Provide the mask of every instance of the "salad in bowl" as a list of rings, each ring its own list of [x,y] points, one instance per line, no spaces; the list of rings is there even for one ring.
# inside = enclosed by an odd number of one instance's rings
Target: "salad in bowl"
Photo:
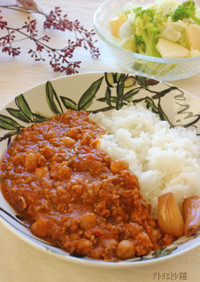
[[[119,0],[108,0],[99,6],[94,15],[94,26],[97,33],[102,40],[107,44],[120,67],[131,73],[164,81],[170,81],[188,78],[200,72],[200,11],[197,5],[194,1],[160,0]]]
[[[194,2],[190,0],[181,3],[175,0],[160,0],[150,4],[142,6],[137,6],[131,2],[124,6],[118,15],[109,21],[111,33],[113,37],[114,42],[121,47],[130,51],[150,56],[166,58],[180,58],[198,56],[200,55],[200,11],[196,6]]]

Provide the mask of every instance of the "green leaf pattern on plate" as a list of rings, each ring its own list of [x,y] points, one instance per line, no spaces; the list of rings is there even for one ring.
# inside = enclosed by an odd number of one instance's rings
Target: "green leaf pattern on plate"
[[[53,113],[54,114],[59,114],[63,113],[63,111],[61,107],[61,105],[57,95],[53,87],[51,82],[49,81],[47,81],[46,86],[46,96],[47,102],[49,106],[49,107]]]
[[[62,102],[66,109],[77,110],[78,110],[78,106],[77,106],[76,102],[75,102],[71,99],[67,97],[62,96],[60,97]]]
[[[13,130],[19,128],[20,126],[16,121],[11,118],[1,114],[0,117],[0,128],[9,130]]]
[[[30,108],[23,95],[18,95],[20,96],[17,96],[15,100],[16,104],[18,107],[21,113],[30,121],[32,121],[32,114]]]
[[[91,85],[84,93],[81,97],[78,103],[78,110],[83,110],[83,109],[85,110],[91,105],[92,101],[94,98],[101,85],[103,78],[102,76],[101,78],[96,81],[93,83]]]
[[[124,73],[105,73],[104,75],[89,85],[85,92],[80,97],[77,102],[66,96],[59,96],[53,86],[52,82],[48,81],[46,82],[45,91],[47,105],[53,114],[61,114],[64,112],[62,106],[66,109],[77,110],[86,110],[95,113],[101,111],[107,111],[113,109],[119,109],[130,103],[136,104],[142,102],[144,102],[147,108],[150,109],[159,116],[161,120],[166,120],[173,126],[163,109],[162,104],[162,98],[173,90],[177,90],[178,88],[174,86],[168,86],[163,90],[156,90],[155,86],[159,83],[158,81],[151,79],[138,76],[129,75]],[[18,108],[6,108],[7,111],[12,117],[4,115],[0,115],[0,129],[11,131],[10,135],[6,132],[4,136],[0,137],[0,141],[11,137],[13,133],[17,134],[24,126],[23,123],[36,123],[42,122],[48,119],[46,116],[39,113],[33,113],[23,94],[21,94],[15,98],[15,103]],[[102,103],[102,107],[98,107],[96,110],[91,110],[91,105],[96,101]],[[194,121],[184,125],[185,127],[190,126],[194,123],[196,123],[200,118],[198,114]],[[98,97],[98,92],[101,87],[105,88],[103,97]],[[144,89],[147,93],[147,97],[142,97],[140,94]],[[179,90],[181,94],[183,90]]]
[[[21,109],[19,110],[20,109],[7,108],[7,110],[11,115],[17,119],[26,123],[30,123],[31,119],[28,118]]]

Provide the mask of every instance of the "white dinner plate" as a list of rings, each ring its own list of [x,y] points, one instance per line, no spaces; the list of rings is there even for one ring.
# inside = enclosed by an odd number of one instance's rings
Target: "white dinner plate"
[[[21,128],[29,126],[33,123],[41,122],[56,114],[61,114],[69,109],[78,110],[86,110],[90,112],[107,111],[111,109],[119,109],[124,105],[131,103],[144,103],[148,109],[156,113],[162,120],[166,120],[173,126],[195,127],[198,135],[200,131],[200,100],[194,96],[174,86],[165,83],[142,77],[135,76],[122,73],[87,73],[58,78],[45,82],[30,89],[19,95],[14,99],[0,111],[0,156],[2,155],[12,138],[19,132]],[[163,248],[143,257],[139,257],[120,262],[107,262],[95,260],[87,258],[78,258],[70,255],[60,248],[52,246],[36,237],[26,228],[21,219],[5,200],[0,192],[0,210],[1,220],[9,229],[13,231],[23,239],[35,246],[68,261],[96,266],[111,267],[132,267],[135,265],[142,265],[168,259],[181,254],[195,247],[200,244],[200,232],[198,232],[191,237],[187,238],[183,236],[176,241],[171,245]]]

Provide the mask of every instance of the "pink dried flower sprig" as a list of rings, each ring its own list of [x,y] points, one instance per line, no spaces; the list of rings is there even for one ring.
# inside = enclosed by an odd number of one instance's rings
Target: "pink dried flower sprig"
[[[60,7],[55,7],[47,16],[44,12],[40,11],[33,1],[22,1],[18,0],[16,5],[7,6],[0,6],[0,8],[9,9],[28,13],[27,21],[19,28],[9,26],[0,13],[0,29],[6,31],[6,34],[0,38],[0,50],[7,53],[12,56],[18,56],[21,52],[21,47],[16,43],[23,42],[22,40],[17,40],[17,35],[20,35],[24,39],[30,39],[34,44],[34,48],[30,48],[28,52],[35,61],[45,61],[44,52],[48,53],[49,63],[55,72],[64,72],[68,75],[77,73],[80,67],[81,61],[71,61],[77,48],[83,48],[89,51],[93,58],[98,58],[100,54],[99,49],[95,47],[96,39],[94,42],[92,37],[96,34],[93,29],[89,31],[82,26],[78,20],[72,21],[68,20],[68,15],[63,15]],[[51,38],[47,35],[39,36],[37,28],[37,21],[31,18],[31,13],[36,13],[44,16],[45,18],[43,23],[44,29],[51,29],[63,31],[69,31],[73,33],[74,39],[75,40],[67,39],[65,47],[60,49],[49,46],[48,43]]]

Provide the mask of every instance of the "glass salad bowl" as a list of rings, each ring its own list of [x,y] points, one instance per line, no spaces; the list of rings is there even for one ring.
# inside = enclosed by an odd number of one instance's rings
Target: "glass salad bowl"
[[[98,35],[109,47],[118,64],[127,71],[135,74],[141,76],[148,77],[159,80],[164,81],[171,81],[183,79],[188,78],[200,72],[200,56],[191,57],[183,58],[168,58],[154,57],[141,54],[130,51],[125,49],[114,43],[110,30],[109,25],[109,20],[115,17],[123,7],[125,5],[130,2],[136,5],[141,6],[155,2],[152,0],[108,0],[99,6],[94,15],[93,21],[95,30]]]

